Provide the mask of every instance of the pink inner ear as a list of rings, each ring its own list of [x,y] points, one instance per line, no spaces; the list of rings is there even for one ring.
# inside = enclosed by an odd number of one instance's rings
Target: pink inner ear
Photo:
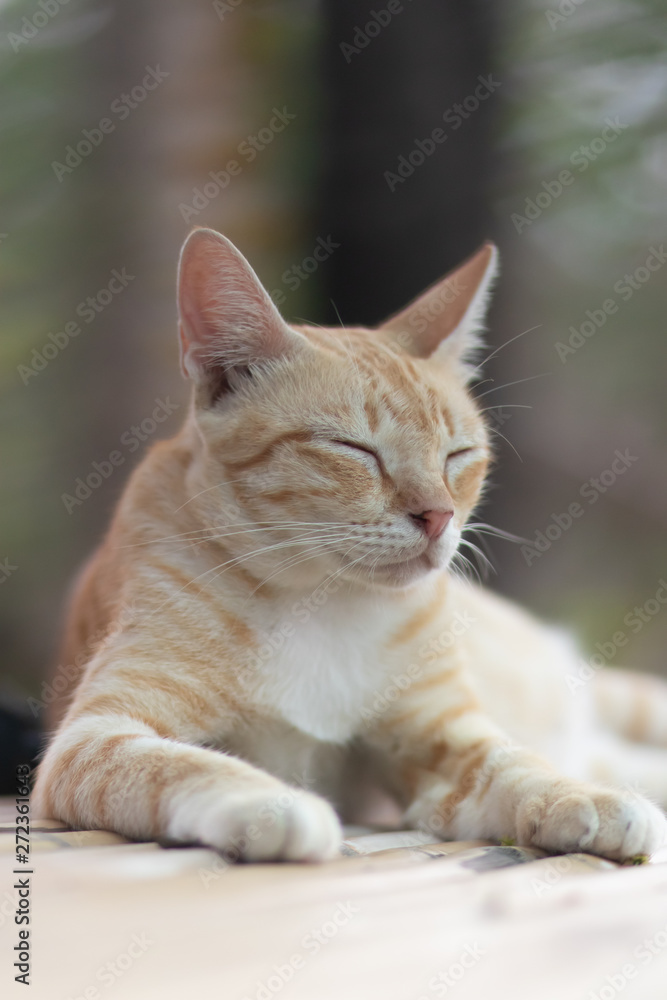
[[[190,342],[187,336],[182,322],[179,322],[180,363],[181,371],[185,378],[191,378],[195,376],[196,372],[188,368],[188,359],[191,358],[190,349]]]
[[[180,302],[182,315],[187,329],[186,339],[207,353],[220,340],[224,339],[227,329],[235,326],[231,292],[234,285],[234,273],[230,271],[227,255],[207,237],[201,237],[183,261],[180,288]]]
[[[187,240],[182,252],[179,279],[179,307],[181,323],[182,368],[191,377],[195,375],[194,368],[246,364],[254,360],[281,355],[286,346],[286,327],[255,273],[240,252],[227,240],[210,230],[195,230]]]

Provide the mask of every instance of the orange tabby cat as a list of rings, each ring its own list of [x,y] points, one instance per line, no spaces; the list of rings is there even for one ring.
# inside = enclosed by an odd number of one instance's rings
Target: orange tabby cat
[[[379,330],[287,326],[241,253],[216,232],[199,228],[190,235],[181,254],[178,291],[183,372],[193,381],[192,407],[177,437],[154,446],[130,479],[106,539],[81,576],[70,614],[65,655],[70,663],[87,647],[90,653],[75,693],[39,767],[33,808],[79,827],[104,827],[134,838],[206,844],[251,859],[321,860],[336,854],[341,837],[339,816],[348,815],[368,768],[405,808],[405,821],[451,838],[508,838],[556,851],[586,850],[615,859],[652,852],[666,841],[665,816],[637,792],[585,783],[599,775],[623,783],[635,776],[667,800],[667,755],[601,732],[602,711],[629,729],[633,711],[644,711],[657,739],[667,742],[667,686],[656,680],[647,696],[629,676],[601,674],[573,695],[564,680],[578,661],[563,639],[508,603],[454,577],[448,569],[479,496],[490,456],[482,412],[466,387],[497,254],[490,244]]]

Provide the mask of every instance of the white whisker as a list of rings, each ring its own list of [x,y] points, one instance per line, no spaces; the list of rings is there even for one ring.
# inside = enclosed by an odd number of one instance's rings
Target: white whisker
[[[483,367],[504,348],[518,339],[542,327],[542,323],[537,325],[522,332],[512,337],[497,348],[476,366],[475,371]]]
[[[483,522],[467,523],[462,530],[462,532],[470,530],[480,534],[485,534],[498,537],[513,542],[523,544],[530,544],[526,538],[516,535]]]
[[[510,440],[496,428],[489,428],[490,433],[496,434],[500,437],[510,446],[517,456],[523,464],[523,459],[516,448]]]
[[[496,572],[495,568],[488,557],[486,555],[478,546],[466,539],[461,539],[459,544],[467,547],[476,554],[477,557],[481,560],[482,566],[482,575],[486,577],[489,572],[497,573]]]
[[[455,565],[455,560],[459,559],[463,565],[459,568],[462,574],[462,578],[469,581],[470,578],[467,571],[469,571],[477,580],[480,585],[483,583],[478,570],[474,565],[464,554],[459,551],[457,551],[453,557],[451,565]]]
[[[216,572],[216,576],[211,579],[208,583],[212,583],[224,572],[232,567],[264,553],[299,543],[301,539],[298,535],[296,538],[291,539],[265,546],[227,561],[211,568],[195,577],[159,606],[158,611],[186,589],[211,574]]]
[[[491,412],[498,409],[517,408],[533,409],[532,405],[524,404],[511,404],[503,403],[501,404],[497,404],[493,406],[485,408],[480,410],[481,413]]]
[[[511,386],[551,375],[554,374],[551,372],[548,372],[513,381],[493,388],[486,391],[475,397],[476,399],[480,399],[487,395]]]
[[[212,526],[150,540],[119,547],[124,549],[139,547],[180,539],[197,541],[211,538],[217,539],[237,534],[242,534],[260,530],[291,530],[301,527],[311,527],[323,530],[329,528],[349,528],[351,524],[342,522],[289,522],[279,521],[273,522],[266,521],[262,522],[242,522],[218,526]],[[228,532],[212,536],[210,532],[219,532],[221,527],[234,529]]]
[[[317,545],[314,550],[309,550],[305,555],[301,552],[289,557],[281,562],[275,570],[267,577],[253,590],[249,596],[251,597],[263,586],[276,576],[281,573],[326,552],[331,545],[344,543],[347,539],[336,538],[324,540]]]

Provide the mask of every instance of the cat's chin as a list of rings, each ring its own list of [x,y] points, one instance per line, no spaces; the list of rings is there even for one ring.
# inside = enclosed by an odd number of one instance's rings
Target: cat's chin
[[[425,552],[418,556],[399,562],[384,564],[380,566],[375,565],[363,582],[372,587],[395,589],[410,587],[422,582],[426,577],[440,569]]]

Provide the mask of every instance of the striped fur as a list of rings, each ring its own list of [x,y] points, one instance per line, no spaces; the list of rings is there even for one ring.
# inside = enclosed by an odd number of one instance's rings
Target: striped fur
[[[246,261],[228,241],[209,230],[196,230],[184,246],[178,278],[183,372],[193,381],[193,405],[178,437],[154,446],[130,479],[106,538],[77,583],[66,631],[64,662],[84,661],[80,679],[67,697],[37,776],[34,809],[82,827],[104,827],[138,839],[204,843],[245,859],[322,859],[335,854],[340,838],[340,820],[363,795],[362,775],[369,775],[400,803],[408,820],[448,837],[508,837],[554,850],[586,850],[617,859],[654,851],[666,838],[661,811],[634,791],[590,784],[593,775],[625,781],[621,736],[667,742],[666,686],[655,680],[650,709],[625,710],[635,679],[619,675],[598,703],[619,720],[619,735],[602,737],[593,686],[575,699],[563,679],[577,659],[565,642],[507,603],[460,581],[450,571],[464,526],[480,497],[490,456],[487,429],[466,384],[496,258],[490,245],[378,330],[289,327],[281,318]],[[654,759],[636,776],[667,801],[667,770]]]

